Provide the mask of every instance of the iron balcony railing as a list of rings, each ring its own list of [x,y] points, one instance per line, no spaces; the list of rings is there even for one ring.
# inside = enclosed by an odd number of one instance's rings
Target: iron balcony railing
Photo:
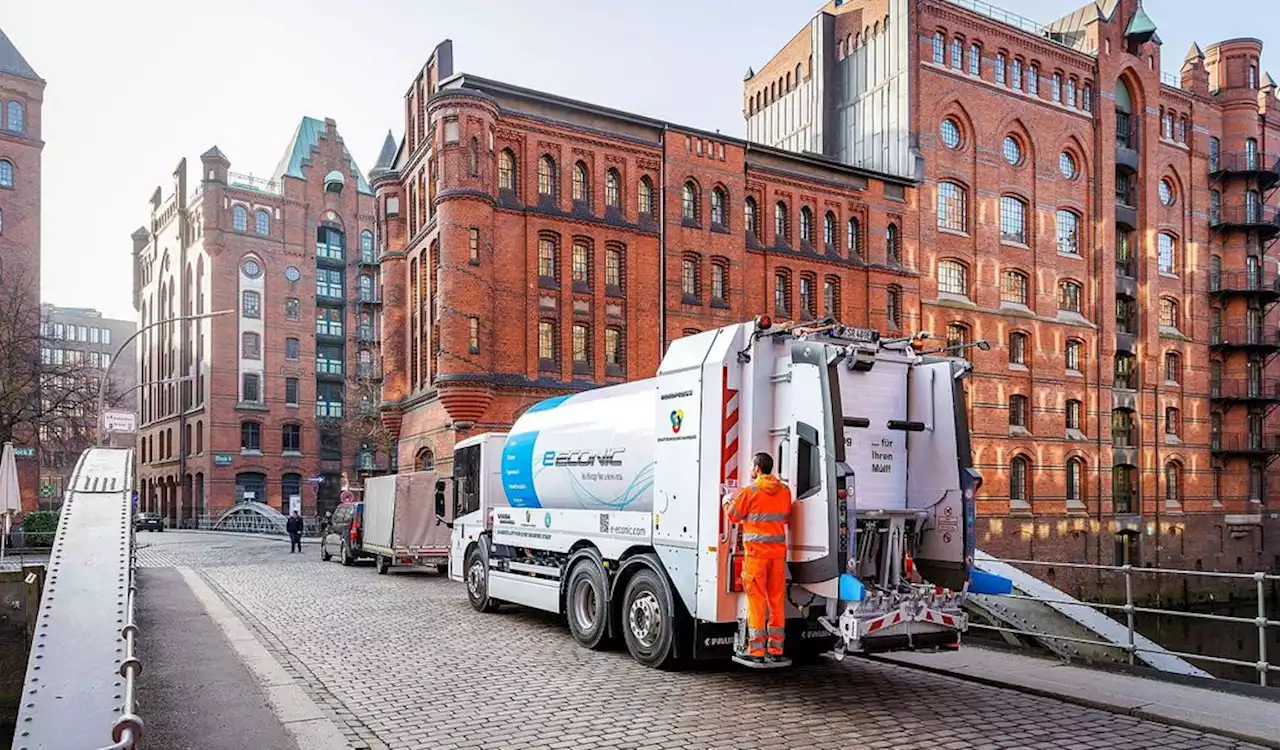
[[[316,374],[342,375],[344,371],[344,365],[342,360],[319,357],[316,358]]]
[[[1119,514],[1123,515],[1135,513],[1139,507],[1139,499],[1136,490],[1117,490],[1113,489],[1112,496],[1112,510],[1113,514]]]
[[[1140,129],[1140,118],[1125,112],[1116,112],[1116,140],[1118,148],[1137,149]]]
[[[1256,400],[1269,401],[1280,400],[1280,379],[1255,377],[1251,378],[1210,380],[1210,397],[1214,399],[1229,400]]]
[[[1235,324],[1210,327],[1210,344],[1214,346],[1233,347],[1275,347],[1280,346],[1280,331],[1260,325]]]
[[[1216,207],[1210,206],[1209,221],[1211,227],[1221,228],[1263,229],[1271,231],[1280,230],[1280,214],[1275,207],[1259,204],[1235,204]]]
[[[1242,293],[1259,292],[1280,294],[1280,278],[1275,271],[1257,269],[1249,270],[1222,270],[1210,272],[1209,281],[1209,293],[1228,293],[1237,292]]]
[[[1240,433],[1218,433],[1210,435],[1211,451],[1229,453],[1274,454],[1280,453],[1280,434],[1253,432],[1242,432]]]
[[[1160,80],[1162,84],[1175,88],[1181,88],[1181,81],[1179,77],[1169,72],[1162,72],[1160,76]]]
[[[1018,599],[1060,606],[1075,606],[1088,608],[1123,619],[1128,636],[1125,643],[1063,635],[1053,635],[1015,628],[971,622],[969,627],[1037,639],[1115,648],[1126,652],[1129,664],[1134,666],[1138,653],[1156,653],[1175,656],[1185,659],[1255,669],[1260,686],[1268,686],[1270,673],[1280,672],[1280,664],[1271,664],[1268,652],[1268,635],[1280,627],[1276,613],[1268,611],[1267,584],[1280,582],[1280,576],[1262,572],[1248,573],[1233,573],[1171,569],[1127,565],[1111,566],[1069,562],[1002,559],[1001,562],[1020,567],[1068,569],[1095,571],[1098,576],[1123,576],[1125,595],[1123,604],[1118,604],[1072,599],[1055,596],[1044,597],[1022,594],[1005,594],[994,599]],[[1258,657],[1255,662],[1205,654],[1146,647],[1137,644],[1136,617],[1143,614],[1246,625],[1256,627],[1258,642]],[[1166,577],[1226,579],[1254,585],[1257,601],[1256,617],[1245,617],[1137,606],[1135,596],[1135,580],[1145,576],[1158,578]]]
[[[1209,160],[1209,171],[1210,175],[1227,174],[1255,174],[1265,180],[1275,181],[1280,178],[1280,158],[1273,154],[1243,151],[1215,155],[1211,154]]]
[[[280,182],[248,174],[229,172],[228,174],[230,187],[245,188],[260,192],[278,195],[282,193]]]

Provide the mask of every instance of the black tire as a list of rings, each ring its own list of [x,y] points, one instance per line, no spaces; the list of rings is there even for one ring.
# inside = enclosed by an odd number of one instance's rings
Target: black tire
[[[341,543],[340,557],[342,565],[347,566],[352,566],[354,563],[354,559],[345,541]]]
[[[376,562],[377,572],[381,575],[386,575],[391,567],[391,559],[380,554],[376,556]]]
[[[322,538],[320,546],[321,558],[322,562],[329,562],[332,558],[332,554],[328,551],[327,546],[323,538]]]
[[[646,567],[636,572],[627,585],[622,604],[621,615],[621,626],[628,650],[636,661],[647,667],[663,669],[672,666],[674,662],[675,613],[670,611],[662,581],[652,569]]]
[[[478,546],[474,546],[467,554],[464,572],[464,581],[466,585],[469,603],[477,612],[495,612],[500,603],[490,598],[487,591],[488,573],[487,561]]]
[[[566,586],[564,610],[571,634],[581,646],[595,651],[606,646],[609,607],[605,574],[598,561],[593,558],[578,560],[571,569]]]

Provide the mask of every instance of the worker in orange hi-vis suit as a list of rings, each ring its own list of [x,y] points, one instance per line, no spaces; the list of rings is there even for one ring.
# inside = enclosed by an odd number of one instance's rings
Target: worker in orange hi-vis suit
[[[743,567],[743,581],[748,601],[748,662],[763,664],[774,662],[782,658],[785,635],[786,534],[793,501],[790,489],[773,475],[773,458],[767,453],[758,453],[753,457],[752,483],[739,491],[731,503],[725,502],[731,522],[742,525],[745,556]]]

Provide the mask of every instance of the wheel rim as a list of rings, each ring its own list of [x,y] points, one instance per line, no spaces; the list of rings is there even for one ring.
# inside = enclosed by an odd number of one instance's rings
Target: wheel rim
[[[629,608],[628,617],[630,631],[640,645],[646,649],[652,649],[658,641],[662,633],[661,610],[656,596],[652,592],[644,591],[634,598]]]
[[[580,579],[576,584],[573,597],[573,609],[576,621],[582,630],[589,631],[595,628],[598,614],[598,602],[595,590],[588,579]]]
[[[484,567],[480,558],[477,556],[472,562],[468,571],[467,582],[468,590],[469,594],[473,599],[478,600],[483,597],[483,583]]]

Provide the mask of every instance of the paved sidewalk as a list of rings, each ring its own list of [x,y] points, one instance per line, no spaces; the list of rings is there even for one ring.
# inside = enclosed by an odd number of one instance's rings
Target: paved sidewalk
[[[875,660],[910,666],[935,673],[948,675],[1167,724],[1205,730],[1273,748],[1280,748],[1280,702],[1109,671],[1105,672],[1066,664],[1056,660],[967,645],[957,652],[921,653],[902,652],[877,656]]]

